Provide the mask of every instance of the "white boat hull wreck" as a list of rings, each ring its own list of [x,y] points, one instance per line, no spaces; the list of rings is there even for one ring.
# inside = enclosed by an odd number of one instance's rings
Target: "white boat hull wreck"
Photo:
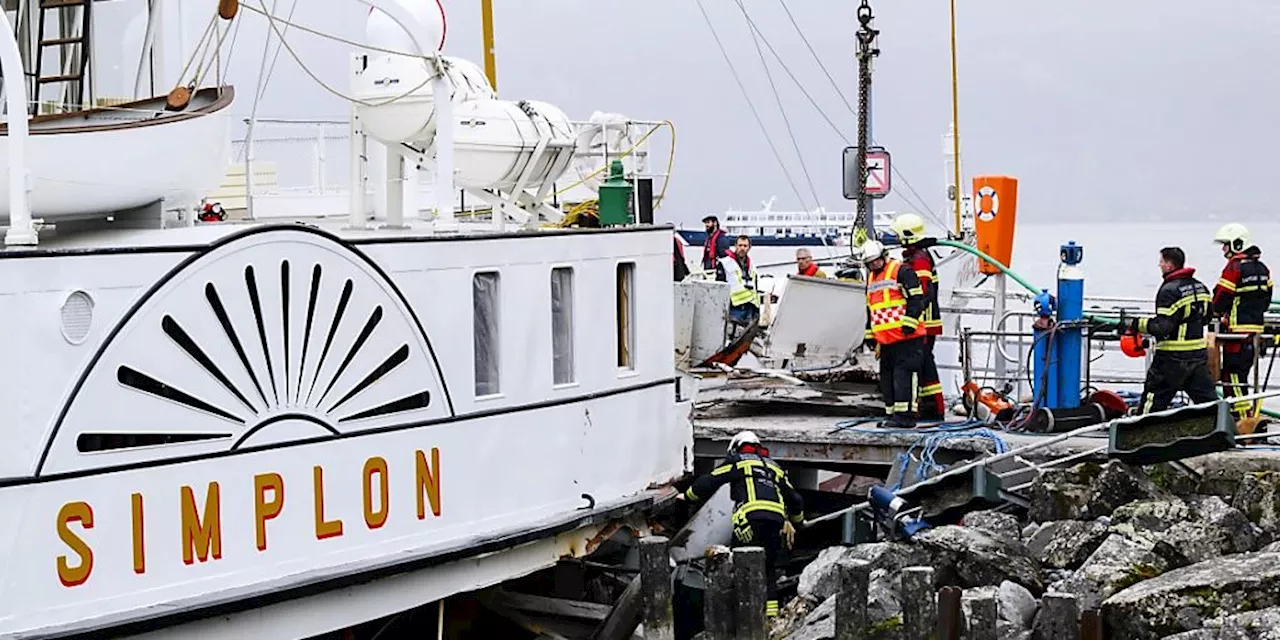
[[[10,361],[0,393],[9,412],[0,462],[0,510],[10,515],[0,635],[33,638],[112,629],[121,632],[271,604],[399,574],[402,581],[457,560],[510,549],[582,530],[646,505],[646,489],[683,474],[692,434],[673,379],[669,229],[646,228],[444,238],[398,233],[337,236],[310,226],[220,226],[140,233],[129,242],[103,249],[48,249],[0,254],[6,321],[23,340],[11,346]],[[477,274],[498,274],[492,309],[497,315],[496,384],[477,397],[475,339],[464,301],[489,294],[472,286]],[[554,382],[552,334],[552,270],[572,264],[572,382]],[[585,543],[513,556],[495,571],[457,576],[456,587],[414,592],[419,604],[550,565],[560,553],[586,554]],[[289,636],[300,637],[390,613],[377,598],[349,598],[314,629],[292,615]],[[624,295],[623,338],[629,360],[619,367],[619,329],[609,310]],[[635,349],[638,339],[664,348]]]

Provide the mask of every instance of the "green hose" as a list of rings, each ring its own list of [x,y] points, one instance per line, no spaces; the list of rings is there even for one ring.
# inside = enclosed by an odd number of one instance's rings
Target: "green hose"
[[[937,245],[950,247],[968,252],[995,266],[1034,295],[1040,294],[1042,290],[1033,286],[1005,265],[975,247],[955,241],[943,239],[937,241]],[[1085,318],[1097,323],[1112,326],[1119,326],[1119,321],[1088,314],[1084,314]]]
[[[968,252],[995,266],[1003,273],[1007,275],[1034,295],[1040,294],[1041,290],[1033,286],[1017,274],[1012,271],[1005,265],[973,246],[950,240],[941,239],[936,242],[940,246],[946,246]],[[1085,318],[1097,323],[1114,326],[1119,326],[1118,321],[1085,314]],[[1280,419],[1280,412],[1264,408],[1260,412],[1269,417]],[[1219,399],[1223,397],[1220,390],[1218,392]],[[1280,305],[1280,303],[1273,303],[1273,308]]]

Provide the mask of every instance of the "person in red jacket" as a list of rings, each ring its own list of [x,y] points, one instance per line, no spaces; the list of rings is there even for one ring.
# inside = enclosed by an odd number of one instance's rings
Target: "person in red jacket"
[[[1264,316],[1271,304],[1273,282],[1268,267],[1260,260],[1261,250],[1251,242],[1247,228],[1237,222],[1221,226],[1213,241],[1220,244],[1227,262],[1214,290],[1212,304],[1214,313],[1221,317],[1223,330],[1229,334],[1244,335],[1245,339],[1223,340],[1221,375],[1225,395],[1232,398],[1247,395],[1251,392],[1248,378],[1255,359],[1255,340],[1265,329]],[[1236,419],[1251,416],[1255,407],[1253,401],[1233,402],[1232,411]]]
[[[922,324],[925,331],[923,348],[924,354],[919,381],[919,415],[922,420],[942,420],[945,416],[945,401],[934,354],[934,347],[938,337],[942,334],[942,323],[940,315],[937,273],[935,259],[928,249],[936,244],[936,239],[925,236],[925,226],[922,217],[912,213],[899,215],[892,223],[890,228],[896,233],[903,248],[903,262],[913,270],[921,283],[926,301]]]

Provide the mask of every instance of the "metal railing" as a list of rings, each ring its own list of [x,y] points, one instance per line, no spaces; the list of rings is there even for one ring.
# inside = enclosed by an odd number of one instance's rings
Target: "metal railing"
[[[246,176],[245,197],[280,194],[345,195],[350,187],[350,165],[349,122],[344,119],[260,118],[244,120],[245,134],[231,140],[231,163],[244,166]],[[638,145],[634,142],[656,127],[665,126],[662,122],[637,120],[614,124],[583,122],[571,122],[580,133],[599,128],[601,133],[591,136],[593,143],[580,145],[574,161],[552,189],[554,193],[567,191],[559,200],[575,196],[580,200],[594,197],[594,189],[581,190],[581,184],[594,185],[607,176],[607,167],[612,160],[623,159],[631,180],[652,179],[657,197],[658,190],[670,177],[666,164],[670,149],[652,144],[662,136],[652,136]],[[255,179],[264,172],[253,168],[266,163],[274,165],[275,183],[269,185],[255,184]],[[464,209],[487,210],[489,206],[472,199],[467,208],[467,198],[463,196]],[[659,169],[652,168],[655,145],[662,156]],[[424,174],[421,178],[422,189],[429,190],[432,183]],[[370,191],[374,191],[375,176],[370,175]],[[565,190],[570,186],[580,187],[575,190]]]
[[[1000,390],[1009,384],[1013,398],[1023,397],[1031,392],[1030,378],[1036,365],[1029,360],[1035,338],[1029,326],[1037,316],[1030,310],[1031,294],[1024,292],[1010,292],[1005,297],[1006,302],[1021,308],[1004,311],[996,318],[995,292],[983,290],[960,289],[952,292],[953,305],[942,307],[943,319],[950,319],[955,330],[944,333],[938,342],[957,345],[960,355],[958,364],[938,363],[939,370],[959,372],[964,380],[972,380],[980,386]],[[1154,353],[1152,348],[1143,359],[1130,358],[1120,351],[1114,331],[1095,332],[1086,330],[1082,345],[1084,350],[1082,378],[1086,389],[1102,384],[1140,390]],[[1096,317],[1118,319],[1122,308],[1129,317],[1154,314],[1154,302],[1148,298],[1113,296],[1086,296],[1085,313]],[[1272,388],[1266,378],[1272,354],[1265,357],[1255,344],[1251,389],[1264,392]],[[1217,339],[1223,342],[1247,338],[1229,334],[1218,334]],[[1280,324],[1280,314],[1267,314],[1268,325]],[[990,306],[955,306],[969,301],[985,302]]]

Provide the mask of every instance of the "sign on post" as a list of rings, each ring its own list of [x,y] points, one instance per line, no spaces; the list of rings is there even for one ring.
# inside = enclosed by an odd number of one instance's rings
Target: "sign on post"
[[[877,199],[883,198],[889,194],[891,189],[891,173],[890,154],[885,148],[876,146],[869,148],[866,155],[865,195],[870,198]],[[843,184],[844,198],[855,201],[858,197],[857,188],[858,179],[857,172],[857,155],[858,147],[845,147],[843,157]]]

